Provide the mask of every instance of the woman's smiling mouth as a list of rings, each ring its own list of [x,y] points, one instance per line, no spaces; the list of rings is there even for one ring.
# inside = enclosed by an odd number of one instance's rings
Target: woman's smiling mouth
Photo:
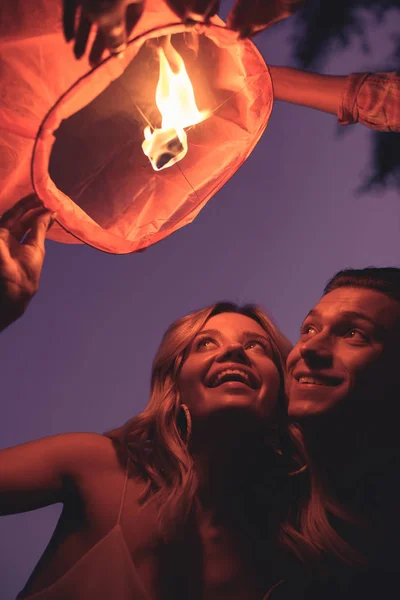
[[[252,388],[258,387],[255,377],[243,369],[234,367],[236,368],[226,368],[213,375],[207,383],[207,386],[214,388],[219,386],[225,383],[232,382],[240,383]]]

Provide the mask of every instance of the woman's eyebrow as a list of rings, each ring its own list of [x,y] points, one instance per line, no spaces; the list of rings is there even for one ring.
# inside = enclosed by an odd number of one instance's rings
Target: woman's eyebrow
[[[213,335],[220,336],[221,334],[222,333],[218,330],[214,329],[209,329],[205,330],[202,330],[197,333],[195,337],[197,337],[203,335]]]
[[[255,332],[249,331],[245,331],[242,333],[242,337],[245,338],[250,338],[262,340],[267,342],[270,343],[270,338],[265,335],[260,334]]]
[[[256,332],[250,331],[243,331],[241,334],[241,338],[244,339],[252,338],[255,339],[259,339],[264,341],[270,343],[270,339],[266,336],[260,334]],[[196,335],[196,337],[204,335],[208,335],[223,336],[223,334],[221,331],[214,329],[206,329],[208,330],[203,330],[199,332]]]

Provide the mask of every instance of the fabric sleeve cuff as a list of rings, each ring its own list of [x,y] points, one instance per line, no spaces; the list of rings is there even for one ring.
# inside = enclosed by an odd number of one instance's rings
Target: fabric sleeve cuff
[[[347,79],[341,103],[338,110],[338,120],[341,125],[346,125],[358,122],[359,118],[359,113],[357,99],[360,89],[365,81],[370,75],[370,73],[355,73],[347,76]]]

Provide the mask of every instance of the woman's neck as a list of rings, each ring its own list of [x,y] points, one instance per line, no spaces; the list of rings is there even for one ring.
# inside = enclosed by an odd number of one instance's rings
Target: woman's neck
[[[261,485],[261,480],[273,476],[271,465],[275,462],[276,456],[266,441],[267,437],[258,420],[251,418],[231,419],[225,418],[209,420],[202,428],[200,424],[193,424],[193,434],[190,447],[199,484],[198,497],[202,505],[208,509],[218,511],[222,508],[239,503],[241,504],[252,495],[253,487]]]

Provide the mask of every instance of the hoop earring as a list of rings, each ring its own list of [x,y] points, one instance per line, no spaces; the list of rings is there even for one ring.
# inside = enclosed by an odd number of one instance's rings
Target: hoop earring
[[[281,435],[280,434],[279,426],[272,426],[266,436],[265,435],[264,441],[276,454],[284,458],[285,450],[285,445],[284,440],[288,438],[285,434]],[[292,465],[294,466],[293,470],[290,470],[287,474],[288,477],[297,476],[308,470],[308,464],[306,463],[300,464],[300,461],[296,461],[296,459],[293,460],[301,465],[296,468],[297,465]]]
[[[185,404],[181,404],[179,408],[177,419],[177,425],[183,441],[188,446],[191,436],[192,432],[192,422],[190,412],[188,408]]]
[[[308,468],[308,464],[305,464],[298,469],[294,471],[289,472],[288,475],[289,477],[294,476],[300,475],[301,473],[305,472]]]

